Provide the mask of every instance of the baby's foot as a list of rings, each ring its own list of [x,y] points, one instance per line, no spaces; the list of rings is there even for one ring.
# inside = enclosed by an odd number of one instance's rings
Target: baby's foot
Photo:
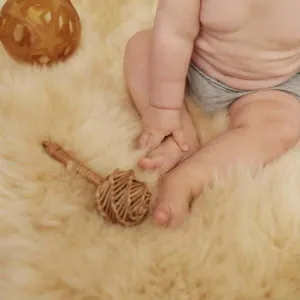
[[[195,152],[199,146],[197,139],[195,137],[194,141],[189,143],[189,151],[185,152],[180,149],[177,144],[172,137],[168,137],[166,140],[161,143],[161,145],[152,151],[145,157],[141,158],[139,162],[139,166],[144,169],[160,169],[161,173],[165,173],[174,168],[175,166]]]
[[[155,222],[159,225],[167,227],[174,228],[181,226],[184,222],[186,218],[190,213],[190,207],[191,201],[196,194],[194,188],[195,182],[197,182],[197,187],[200,187],[198,180],[195,180],[195,178],[190,178],[189,172],[186,170],[191,168],[189,164],[185,165],[187,161],[179,165],[179,166],[163,176],[160,181],[158,187],[159,190],[155,205],[153,208],[152,216]],[[199,192],[197,189],[197,194]]]

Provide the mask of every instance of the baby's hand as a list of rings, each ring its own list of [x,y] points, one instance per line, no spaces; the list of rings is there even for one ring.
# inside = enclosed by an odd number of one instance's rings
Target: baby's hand
[[[172,135],[175,141],[178,145],[183,151],[188,151],[188,146],[183,133],[181,125],[181,109],[166,109],[156,108],[150,105],[142,117],[142,121],[143,131],[141,135],[139,140],[139,144],[140,148],[145,148],[149,150],[152,150],[160,145],[160,144],[166,136]]]

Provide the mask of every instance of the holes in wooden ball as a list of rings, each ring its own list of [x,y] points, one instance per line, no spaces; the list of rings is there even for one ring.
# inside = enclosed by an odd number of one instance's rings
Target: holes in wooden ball
[[[50,10],[42,5],[37,4],[30,7],[29,7],[27,12],[27,16],[32,23],[35,24],[41,24],[39,25],[45,24],[49,24],[52,20],[52,14]]]
[[[2,36],[6,30],[7,21],[6,18],[4,18],[0,17],[0,36]]]
[[[52,14],[49,10],[49,12],[47,12],[42,16],[45,23],[49,24],[51,22],[52,18]]]
[[[47,56],[41,56],[38,61],[40,62],[38,63],[45,65],[49,63],[50,61],[49,57]]]
[[[74,25],[72,20],[71,20],[65,15],[60,15],[58,18],[58,25],[59,35],[65,36],[69,36],[73,34],[75,30],[75,25]]]
[[[20,43],[22,40],[24,36],[25,27],[23,25],[19,24],[17,24],[15,28],[13,34],[14,40],[17,44],[21,44]]]
[[[32,55],[32,60],[41,65],[46,65],[50,63],[50,59],[47,55],[43,55],[39,54],[40,55]]]
[[[62,29],[65,24],[65,23],[64,19],[62,15],[60,15],[58,19],[58,24],[59,30],[63,30]]]
[[[68,44],[66,45],[61,45],[60,49],[58,50],[57,55],[58,59],[62,59],[63,60],[67,57],[72,53],[74,49],[72,45]]]
[[[63,49],[62,56],[68,56],[66,55],[70,54],[72,47],[69,45],[64,48],[66,49]]]
[[[72,21],[70,19],[69,23],[69,27],[70,33],[73,33],[74,31],[74,26]]]
[[[32,36],[28,28],[25,26],[21,24],[17,24],[14,29],[13,34],[13,38],[16,44],[21,47],[29,47],[33,44],[35,40],[34,36]]]

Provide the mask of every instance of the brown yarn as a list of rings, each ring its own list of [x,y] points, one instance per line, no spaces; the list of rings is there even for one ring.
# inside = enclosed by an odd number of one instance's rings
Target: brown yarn
[[[58,144],[47,141],[42,143],[44,149],[50,156],[64,165],[67,166],[71,164],[75,171],[97,187],[96,196],[96,206],[101,215],[115,223],[125,226],[131,226],[140,224],[144,220],[148,213],[151,199],[151,194],[147,189],[146,184],[137,180],[132,170],[124,171],[116,170],[105,179],[85,166],[79,161],[72,156]]]
[[[73,54],[77,47],[81,38],[81,25],[79,17],[75,9],[70,0],[8,0],[1,9],[0,26],[0,38],[7,52],[15,59],[29,63],[35,63],[41,65],[50,65],[55,62],[59,61],[63,61]]]

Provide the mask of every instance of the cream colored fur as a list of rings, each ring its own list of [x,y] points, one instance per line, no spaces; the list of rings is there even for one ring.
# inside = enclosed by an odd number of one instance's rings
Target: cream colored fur
[[[300,152],[296,147],[277,162],[253,176],[245,169],[233,172],[233,176],[209,189],[195,202],[192,213],[183,228],[175,231],[155,227],[150,219],[139,227],[124,229],[107,223],[93,210],[94,188],[84,180],[65,170],[45,154],[39,143],[44,139],[52,139],[69,149],[88,165],[105,176],[116,168],[133,168],[141,153],[132,150],[132,142],[140,130],[137,115],[131,106],[124,84],[122,69],[123,50],[127,40],[134,32],[151,24],[154,2],[137,0],[73,0],[83,22],[83,43],[78,54],[66,63],[47,71],[16,64],[0,47],[0,278],[0,300],[171,300],[300,300]],[[196,115],[200,134],[207,140],[226,127],[226,117],[222,114],[211,120]],[[145,180],[152,186],[156,180],[156,175],[138,173],[139,178]]]

